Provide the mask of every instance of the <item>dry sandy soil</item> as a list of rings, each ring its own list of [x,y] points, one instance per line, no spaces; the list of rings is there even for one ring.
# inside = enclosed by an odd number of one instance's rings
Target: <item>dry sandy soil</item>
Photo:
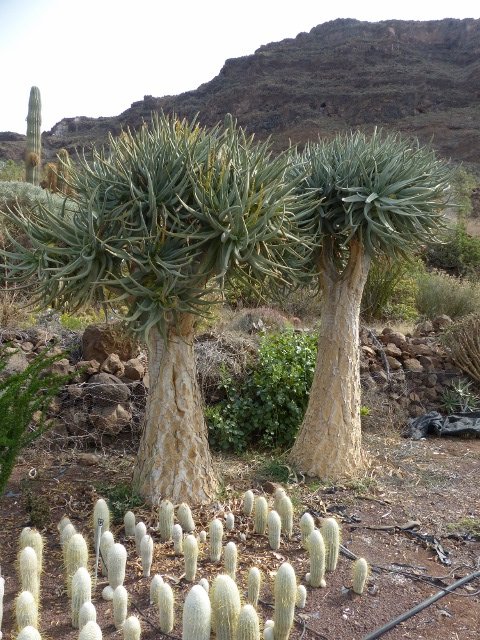
[[[248,568],[257,564],[266,576],[259,609],[261,621],[272,617],[272,574],[283,561],[290,561],[303,584],[309,561],[301,546],[297,520],[308,509],[320,524],[321,518],[333,514],[342,525],[342,543],[351,553],[365,557],[373,566],[367,591],[362,597],[351,595],[351,559],[342,554],[337,571],[327,575],[326,589],[308,589],[306,609],[297,610],[291,639],[362,640],[367,634],[461,578],[480,569],[480,508],[478,480],[480,476],[480,439],[431,439],[415,442],[396,436],[365,434],[365,444],[370,454],[370,466],[365,476],[338,486],[299,482],[285,485],[297,511],[293,539],[282,542],[279,552],[270,551],[266,537],[254,535],[251,519],[241,515],[241,495],[249,487],[260,493],[272,490],[256,453],[242,459],[217,457],[216,464],[223,483],[219,501],[208,507],[193,509],[198,530],[207,529],[210,519],[232,510],[236,517],[236,529],[224,537],[239,544],[238,582],[243,592]],[[72,640],[78,637],[69,620],[69,604],[65,591],[57,523],[66,514],[92,544],[91,517],[94,501],[110,488],[130,481],[133,455],[117,446],[97,452],[97,458],[67,449],[42,451],[37,448],[26,452],[15,469],[5,495],[1,498],[0,561],[6,585],[3,637],[7,640],[15,638],[13,608],[19,586],[15,566],[19,532],[34,521],[41,527],[46,543],[41,591],[41,628],[43,640]],[[130,595],[129,613],[141,618],[143,640],[181,637],[181,613],[185,595],[190,586],[183,578],[183,560],[174,556],[171,543],[158,543],[155,514],[147,508],[136,507],[137,519],[144,519],[156,541],[153,570],[170,583],[176,595],[176,624],[171,636],[164,636],[158,628],[157,614],[149,602],[149,578],[143,578],[132,540],[126,540],[120,522],[112,527],[116,539],[126,545],[129,555],[125,585]],[[441,599],[384,635],[390,640],[411,639],[475,640],[480,635],[480,582],[479,578]],[[113,625],[111,605],[100,598],[105,579],[100,579],[93,598],[104,639],[122,638]],[[208,560],[208,540],[201,552],[197,577],[214,578],[222,569]]]

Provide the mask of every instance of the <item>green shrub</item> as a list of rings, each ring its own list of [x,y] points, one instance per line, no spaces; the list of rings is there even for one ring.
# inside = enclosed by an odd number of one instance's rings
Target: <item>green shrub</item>
[[[5,161],[0,161],[0,181],[23,181],[25,178],[25,167],[24,163],[17,163],[12,160],[7,160]]]
[[[285,448],[292,445],[306,408],[315,366],[317,347],[317,339],[314,335],[287,330],[279,333],[268,334],[262,338],[255,366],[248,376],[240,381],[236,380],[224,372],[222,386],[227,398],[219,404],[206,408],[206,416],[209,427],[210,443],[214,448],[238,452],[254,445],[271,448],[276,447]]]
[[[362,318],[368,321],[393,319],[398,320],[414,320],[418,315],[415,303],[417,288],[417,274],[425,269],[420,260],[392,260],[385,256],[379,256],[372,262],[363,294],[361,310]]]
[[[0,495],[2,494],[12,471],[17,457],[24,448],[44,432],[50,424],[46,421],[46,413],[52,399],[66,382],[69,377],[50,373],[49,369],[53,363],[66,356],[63,353],[51,357],[45,352],[36,357],[23,372],[13,374],[0,381]],[[6,368],[6,357],[1,357],[0,362],[0,372]]]
[[[133,510],[144,505],[144,501],[139,495],[135,493],[131,485],[126,483],[121,483],[113,485],[109,485],[102,483],[98,483],[96,487],[98,494],[107,500],[112,519],[115,524],[119,524],[123,522],[124,514],[129,510]]]
[[[436,272],[424,273],[418,277],[418,285],[416,299],[416,306],[420,314],[427,318],[432,319],[436,316],[445,314],[454,319],[459,318],[474,312],[480,308],[480,285],[471,281],[454,277],[445,273]]]
[[[476,276],[480,275],[480,237],[470,236],[462,224],[458,224],[446,232],[444,243],[429,246],[425,256],[427,264],[432,267],[446,271],[452,275],[461,276]]]

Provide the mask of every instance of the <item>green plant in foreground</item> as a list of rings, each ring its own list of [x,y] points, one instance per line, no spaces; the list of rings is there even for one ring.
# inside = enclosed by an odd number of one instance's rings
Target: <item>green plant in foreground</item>
[[[206,415],[209,426],[209,436],[211,445],[219,449],[239,452],[251,445],[288,448],[292,444],[304,413],[313,376],[317,351],[315,335],[287,330],[264,336],[261,342],[257,361],[251,373],[244,380],[238,381],[225,373],[222,384],[227,396],[225,400],[215,406],[206,408]]]
[[[480,397],[472,390],[472,381],[458,379],[452,383],[443,393],[441,398],[443,406],[448,413],[453,413],[457,411],[464,413],[478,410],[480,407]]]
[[[18,455],[23,449],[42,434],[50,425],[46,419],[46,414],[51,401],[70,377],[49,373],[50,367],[57,361],[65,357],[64,353],[49,357],[47,351],[36,357],[23,372],[13,374],[0,381],[0,496],[4,490]],[[0,372],[5,369],[7,362],[4,356],[0,361]]]

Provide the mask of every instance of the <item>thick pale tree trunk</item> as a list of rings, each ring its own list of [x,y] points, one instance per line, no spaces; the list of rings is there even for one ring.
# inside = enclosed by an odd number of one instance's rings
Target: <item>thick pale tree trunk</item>
[[[320,276],[324,294],[316,368],[304,420],[291,452],[291,460],[299,470],[307,475],[333,480],[348,476],[362,467],[360,409],[361,395],[359,361],[359,323],[361,299],[369,268],[370,260],[359,243],[352,241],[349,262],[341,275],[337,272],[327,248],[320,262]]]
[[[191,315],[183,314],[174,326],[169,327],[168,340],[164,340],[156,328],[151,329],[148,342],[149,372],[149,390],[144,427],[134,471],[134,489],[151,504],[156,504],[164,497],[174,502],[203,503],[210,501],[215,494],[216,482],[207,440],[207,429],[203,414],[202,400],[197,382],[193,340],[194,336],[193,329],[194,319]]]

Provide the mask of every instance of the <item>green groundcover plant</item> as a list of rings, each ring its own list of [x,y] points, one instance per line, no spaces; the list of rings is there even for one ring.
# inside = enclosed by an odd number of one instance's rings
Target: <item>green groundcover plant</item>
[[[40,354],[31,362],[23,372],[18,372],[3,378],[0,383],[0,495],[2,495],[14,466],[16,459],[21,451],[44,432],[50,426],[45,416],[52,399],[66,382],[70,376],[55,374],[50,371],[51,366],[58,360],[64,358],[66,354],[48,355],[48,351]],[[7,363],[6,355],[0,352],[0,372],[4,371]]]
[[[279,333],[268,334],[263,337],[259,348],[258,359],[247,376],[240,381],[224,372],[222,384],[226,397],[222,402],[206,408],[210,443],[216,449],[240,452],[253,445],[269,448],[287,448],[292,445],[305,411],[314,371],[317,351],[317,336],[308,333],[296,332],[290,329]]]

